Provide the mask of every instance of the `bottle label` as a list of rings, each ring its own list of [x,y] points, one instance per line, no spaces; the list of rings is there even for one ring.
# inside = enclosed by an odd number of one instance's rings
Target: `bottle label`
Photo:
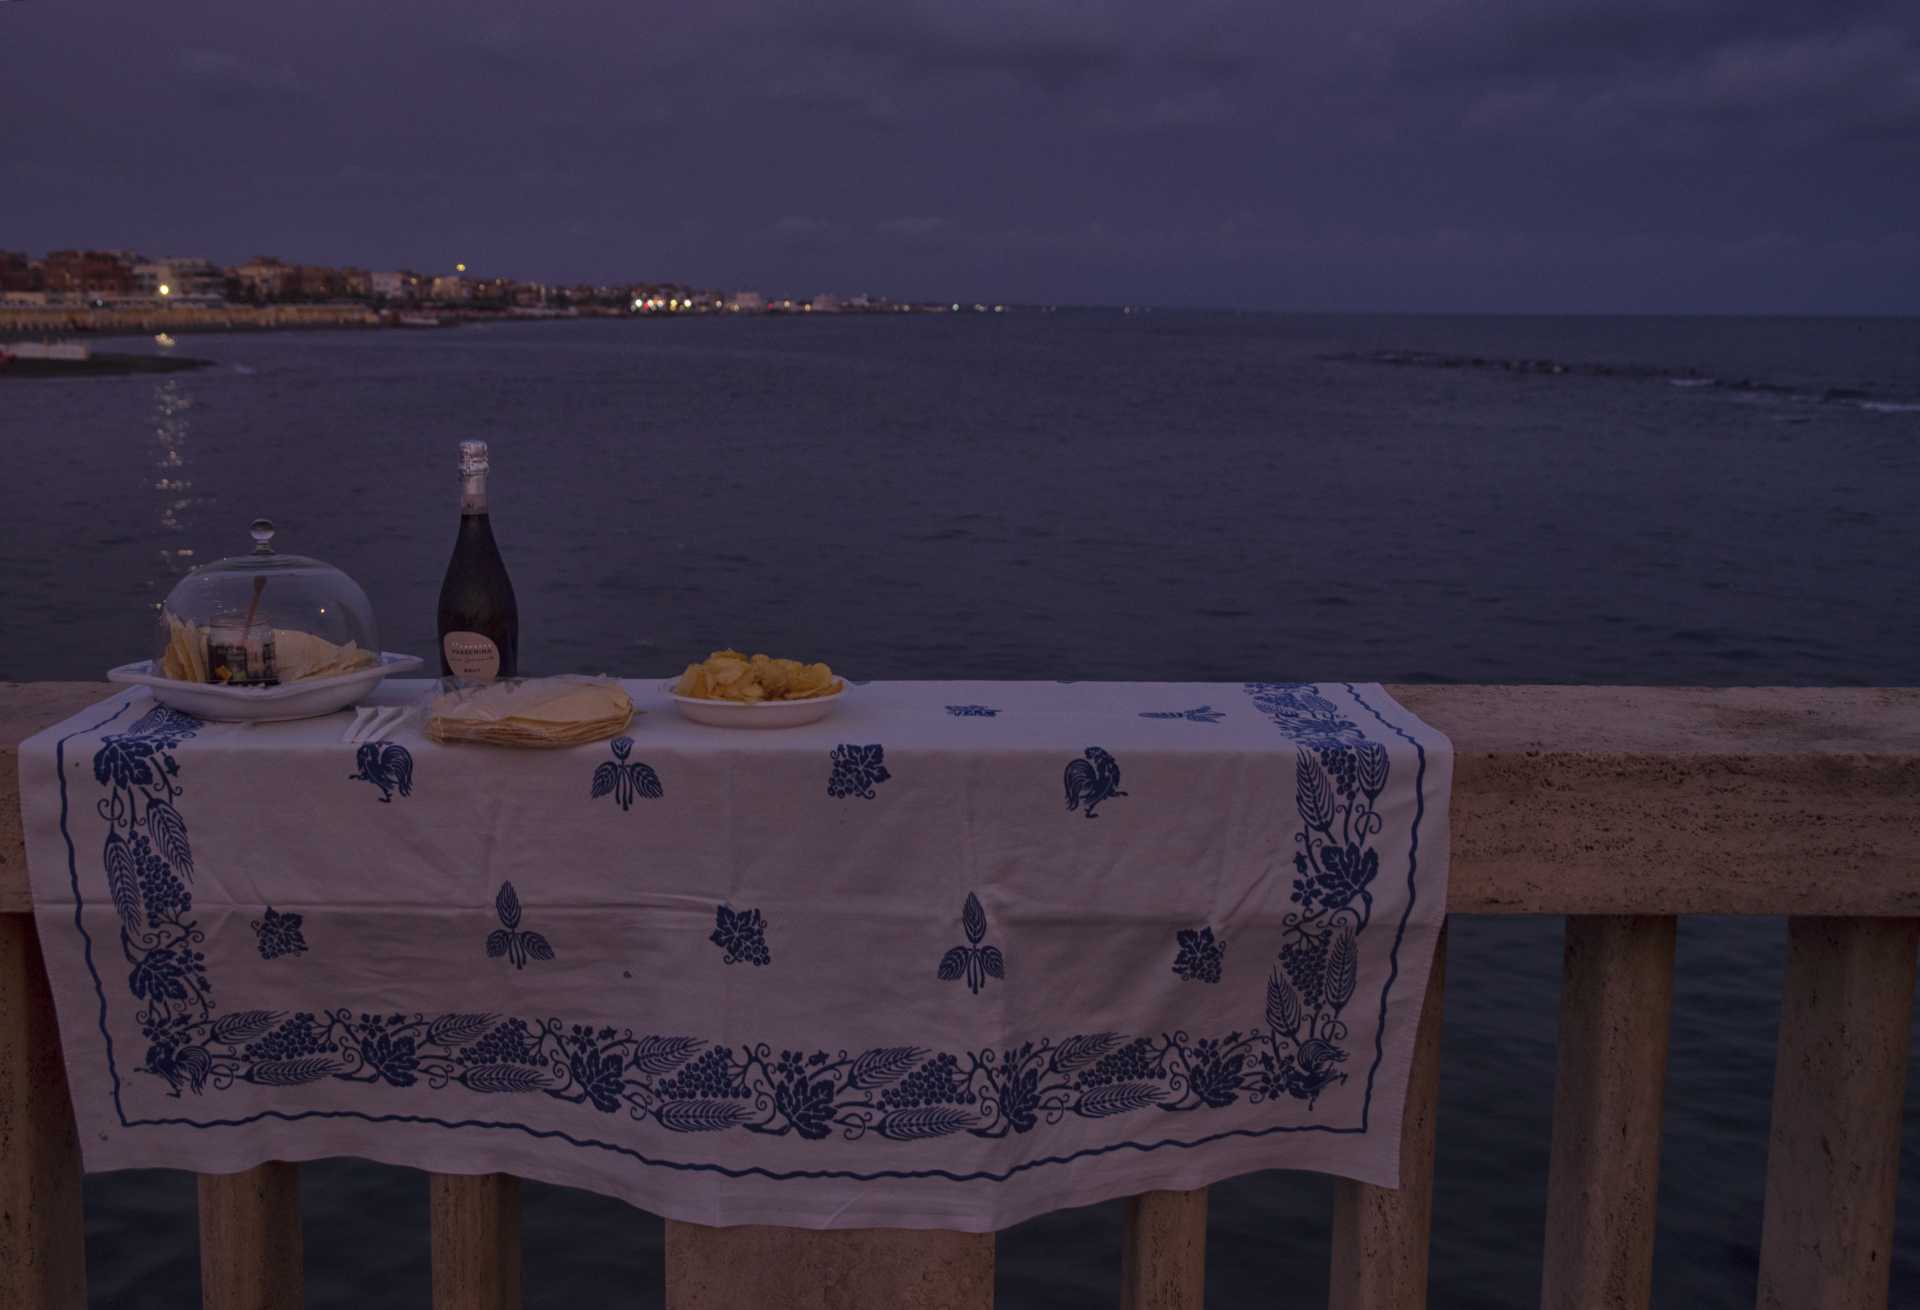
[[[452,631],[443,636],[443,653],[448,666],[456,677],[472,680],[492,680],[498,676],[500,665],[500,653],[496,643],[482,634],[463,631]]]

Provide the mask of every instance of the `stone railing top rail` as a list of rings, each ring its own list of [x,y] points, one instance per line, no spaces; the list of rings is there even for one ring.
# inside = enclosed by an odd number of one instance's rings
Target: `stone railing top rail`
[[[1457,750],[1449,908],[1462,913],[1920,916],[1920,689],[1786,688],[1696,688],[1420,685],[1390,687],[1391,694],[1451,738]],[[17,742],[113,692],[105,683],[0,683],[0,913],[30,909],[20,825],[16,752]]]

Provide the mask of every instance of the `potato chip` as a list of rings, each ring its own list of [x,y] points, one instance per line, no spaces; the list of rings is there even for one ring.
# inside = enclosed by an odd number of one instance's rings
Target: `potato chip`
[[[715,651],[704,661],[689,665],[675,686],[675,692],[683,696],[750,704],[768,701],[814,699],[838,693],[844,686],[825,663],[808,664],[758,653],[749,656],[735,649]]]

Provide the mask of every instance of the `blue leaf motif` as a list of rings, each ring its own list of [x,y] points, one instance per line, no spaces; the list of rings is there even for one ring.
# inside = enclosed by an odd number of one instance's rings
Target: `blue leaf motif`
[[[683,1099],[665,1102],[656,1111],[657,1120],[666,1128],[680,1132],[703,1132],[724,1130],[742,1124],[752,1117],[750,1108],[735,1101]]]
[[[495,929],[488,936],[486,940],[486,952],[489,958],[497,958],[507,954],[511,935],[507,929]]]
[[[1290,1035],[1297,1031],[1301,1016],[1298,997],[1290,983],[1276,969],[1271,974],[1267,995],[1266,1016],[1269,1027],[1279,1034]]]
[[[249,1041],[265,1033],[281,1016],[280,1012],[265,1010],[250,1010],[227,1015],[213,1023],[208,1036],[211,1041],[224,1044],[237,1044]]]
[[[1300,817],[1312,826],[1323,829],[1331,827],[1334,817],[1334,809],[1330,786],[1321,767],[1306,748],[1301,747],[1297,749],[1296,776],[1296,800]]]
[[[1124,1040],[1119,1033],[1105,1032],[1071,1038],[1061,1044],[1052,1057],[1051,1065],[1055,1072],[1066,1074],[1096,1062]]]
[[[555,958],[553,949],[542,934],[531,931],[521,933],[525,954],[530,959],[548,961]]]
[[[133,862],[127,843],[115,832],[109,832],[105,845],[105,869],[111,899],[127,933],[137,932],[140,910],[140,900]]]
[[[983,908],[976,895],[970,891],[965,901],[963,908],[963,927],[970,943],[979,944],[985,936],[987,925]]]
[[[922,1140],[943,1136],[971,1128],[977,1123],[976,1117],[968,1112],[952,1106],[934,1106],[897,1111],[883,1117],[878,1126],[879,1132],[886,1138],[899,1141]]]
[[[499,918],[503,925],[510,930],[518,928],[522,913],[519,900],[511,882],[507,881],[502,883],[496,898],[496,907]]]
[[[643,763],[636,762],[628,766],[638,795],[648,799],[659,799],[664,795],[662,785],[654,769]]]
[[[1337,1013],[1351,999],[1357,983],[1358,961],[1357,945],[1352,930],[1344,924],[1335,937],[1328,956],[1327,971],[1327,999]]]
[[[464,1086],[479,1092],[501,1094],[522,1094],[546,1089],[546,1077],[542,1071],[524,1065],[506,1064],[494,1064],[470,1067],[459,1078]]]
[[[969,944],[951,948],[943,957],[937,970],[940,980],[953,981],[964,977],[971,993],[978,994],[986,978],[1005,979],[1004,959],[998,947],[981,944],[988,927],[985,913],[976,894],[969,892],[963,905],[962,922]]]
[[[261,1086],[294,1086],[317,1081],[341,1072],[343,1067],[335,1060],[325,1057],[309,1057],[300,1059],[276,1061],[262,1061],[254,1063],[247,1072],[245,1080]]]
[[[428,1039],[430,1043],[447,1046],[464,1046],[476,1041],[495,1023],[499,1016],[486,1013],[448,1013],[433,1020],[428,1029]]]
[[[917,1047],[892,1047],[869,1050],[856,1059],[848,1079],[848,1086],[857,1089],[869,1089],[890,1085],[906,1075],[926,1052]]]
[[[1368,741],[1358,746],[1358,772],[1362,787],[1370,796],[1376,796],[1384,790],[1389,776],[1389,756],[1384,744]]]
[[[611,794],[622,811],[629,811],[637,798],[658,799],[663,796],[663,788],[657,772],[644,762],[628,760],[635,742],[629,737],[621,737],[610,744],[615,760],[603,762],[595,769],[590,786],[590,800]]]
[[[1162,1101],[1166,1095],[1159,1085],[1145,1082],[1131,1082],[1097,1088],[1089,1091],[1083,1096],[1077,1108],[1079,1113],[1088,1117],[1102,1117],[1131,1112]]]
[[[611,760],[600,764],[595,770],[591,781],[590,799],[597,799],[613,792],[622,770],[622,765]]]
[[[190,881],[193,874],[193,863],[185,822],[173,805],[164,800],[155,799],[150,802],[146,816],[146,826],[154,847],[182,874]]]
[[[154,777],[150,764],[154,751],[154,743],[122,737],[109,738],[95,755],[94,770],[96,782],[125,790],[153,785]]]
[[[665,1075],[679,1068],[695,1055],[704,1044],[703,1040],[687,1037],[650,1037],[638,1043],[630,1060],[631,1066],[638,1071],[651,1076]]]

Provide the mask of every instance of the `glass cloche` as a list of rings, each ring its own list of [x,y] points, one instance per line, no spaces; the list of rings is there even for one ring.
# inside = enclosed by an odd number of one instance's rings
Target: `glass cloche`
[[[274,551],[275,525],[261,518],[252,524],[253,551],[197,567],[175,586],[162,606],[153,673],[169,679],[234,687],[271,687],[352,672],[378,663],[380,650],[373,612],[365,591],[341,570],[312,558]]]

